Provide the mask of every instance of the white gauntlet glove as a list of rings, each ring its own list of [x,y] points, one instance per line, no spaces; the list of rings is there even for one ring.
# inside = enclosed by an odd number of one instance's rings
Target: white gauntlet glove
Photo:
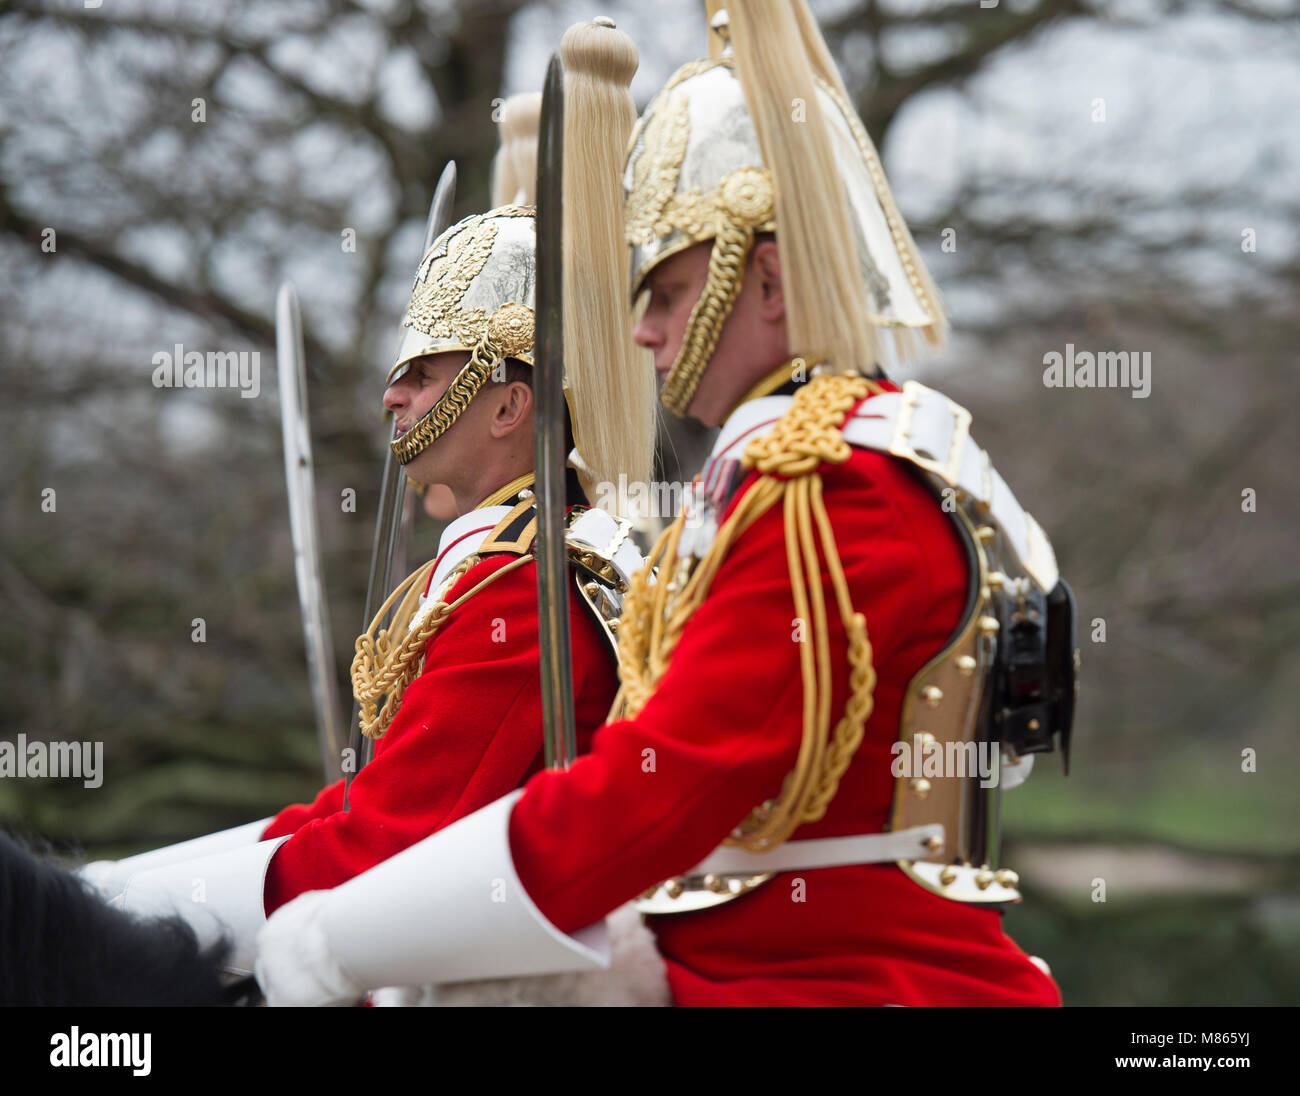
[[[272,819],[268,817],[247,824],[118,860],[101,860],[88,863],[76,870],[75,874],[94,888],[106,902],[111,903],[122,895],[132,875],[162,867],[257,844],[263,832]]]
[[[330,891],[313,891],[301,895],[274,913],[259,933],[256,976],[269,1006],[319,1006],[356,1004],[367,991],[352,980],[334,958],[324,925],[323,908]]]

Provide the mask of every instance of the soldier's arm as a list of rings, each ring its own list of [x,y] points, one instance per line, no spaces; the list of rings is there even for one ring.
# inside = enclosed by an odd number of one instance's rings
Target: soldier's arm
[[[691,616],[659,687],[637,717],[597,730],[591,751],[565,772],[541,772],[519,791],[478,811],[331,892],[304,895],[272,918],[262,933],[259,977],[271,1003],[314,1003],[349,999],[367,988],[404,982],[441,982],[584,969],[607,962],[601,922],[604,915],[658,882],[687,871],[706,857],[757,804],[777,795],[800,750],[803,694],[782,513],[768,513],[740,536],[715,577],[711,594]],[[827,504],[849,582],[867,622],[877,662],[896,657],[900,643],[915,642],[917,605],[927,605],[929,580],[906,514],[896,508],[897,478],[827,475]],[[831,719],[839,718],[847,695],[846,640],[832,608],[829,649],[835,684]],[[376,908],[385,909],[385,933],[358,934],[354,927]]]
[[[271,861],[264,894],[267,914],[304,891],[332,888],[518,787],[542,748],[535,568],[525,565],[486,587],[454,610],[430,642],[423,673],[408,687],[399,713],[378,746],[375,759],[353,780],[347,813],[338,810],[300,825]],[[574,625],[574,693],[581,699],[593,672],[607,676],[612,691],[610,659],[590,620],[571,590]],[[493,556],[472,568],[448,595],[450,602],[510,562],[511,556]]]
[[[262,841],[295,833],[301,827],[311,821],[325,818],[342,809],[343,805],[345,780],[341,779],[322,789],[311,804],[296,804],[286,807],[273,817],[261,836]]]
[[[687,624],[665,676],[636,719],[609,725],[595,734],[591,753],[566,773],[541,773],[531,781],[511,817],[510,842],[520,879],[539,908],[562,932],[588,925],[642,891],[699,863],[762,801],[776,796],[799,751],[802,715],[799,637],[811,626],[796,619],[787,562],[783,515],[779,503],[738,539],[715,578],[710,594]],[[911,607],[925,603],[924,569],[903,515],[885,482],[846,472],[828,472],[826,500],[851,589],[872,591],[869,602],[855,607],[865,615],[877,665],[893,656]],[[825,582],[834,691],[830,718],[838,720],[847,697],[847,646],[829,584]]]

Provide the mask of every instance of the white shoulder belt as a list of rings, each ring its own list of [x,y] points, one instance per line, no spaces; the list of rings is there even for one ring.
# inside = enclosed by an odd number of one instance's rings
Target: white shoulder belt
[[[941,844],[944,836],[944,825],[935,823],[900,831],[785,842],[768,852],[753,852],[737,847],[721,846],[687,874],[692,876],[710,874],[754,875],[769,872],[780,872],[912,859],[928,854],[927,843],[936,837]]]

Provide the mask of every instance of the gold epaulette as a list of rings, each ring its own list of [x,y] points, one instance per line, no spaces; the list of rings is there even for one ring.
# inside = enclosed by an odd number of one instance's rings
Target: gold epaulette
[[[505,575],[532,560],[527,553],[500,568],[449,603],[445,598],[467,572],[482,560],[482,547],[478,553],[469,556],[452,570],[437,593],[421,604],[422,595],[432,578],[435,562],[427,563],[405,579],[386,600],[365,632],[357,638],[351,670],[353,693],[360,708],[360,726],[365,737],[381,739],[399,711],[405,691],[421,671],[427,644],[453,610]],[[391,608],[393,617],[385,627],[383,623]]]

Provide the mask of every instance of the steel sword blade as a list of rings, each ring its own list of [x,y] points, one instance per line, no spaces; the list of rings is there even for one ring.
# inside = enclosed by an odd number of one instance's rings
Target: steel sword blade
[[[295,571],[322,766],[326,784],[332,780],[343,745],[342,714],[320,552],[318,528],[314,506],[314,477],[306,383],[305,355],[298,298],[291,282],[284,282],[278,291],[276,313],[276,350],[286,482],[288,496]]]
[[[535,347],[534,387],[537,399],[534,418],[537,521],[536,541],[544,747],[547,768],[566,769],[576,755],[567,579],[565,488],[567,456],[565,445],[563,294],[563,147],[564,126],[563,69],[558,54],[551,57],[544,86],[538,145]]]
[[[386,446],[385,461],[361,630],[368,628],[379,607],[391,592],[395,558],[402,533],[403,515],[412,508],[405,507],[406,477],[390,446]],[[457,168],[454,159],[445,166],[435,190],[426,224],[424,244],[417,262],[421,261],[436,238],[450,226],[457,180]],[[354,764],[345,774],[344,810],[349,808],[347,793],[356,774],[369,761],[373,744],[361,734],[359,705],[354,700],[348,744]]]

